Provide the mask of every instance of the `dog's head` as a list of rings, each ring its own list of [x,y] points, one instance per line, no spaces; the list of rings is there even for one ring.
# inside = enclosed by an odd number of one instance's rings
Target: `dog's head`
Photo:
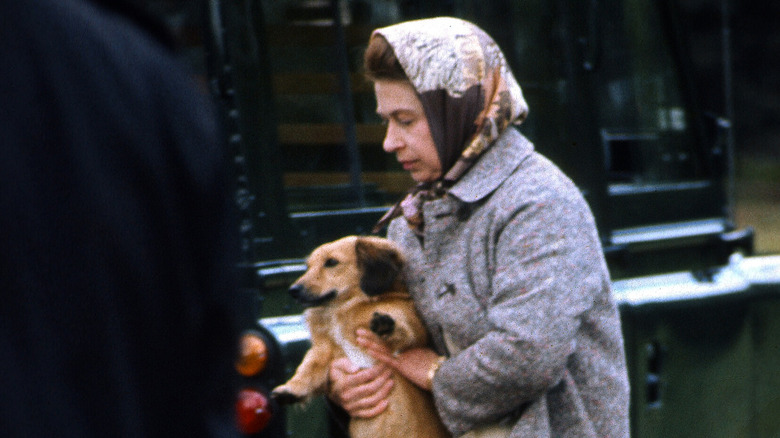
[[[349,236],[321,246],[314,250],[307,260],[307,271],[290,287],[290,294],[306,307],[322,306],[333,301],[347,300],[357,292],[369,297],[377,296],[391,290],[397,290],[404,262],[401,252],[395,244],[385,238]]]

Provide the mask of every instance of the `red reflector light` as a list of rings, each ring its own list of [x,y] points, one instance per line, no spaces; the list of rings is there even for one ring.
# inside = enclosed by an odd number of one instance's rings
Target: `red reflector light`
[[[258,335],[254,333],[248,333],[243,335],[240,341],[240,356],[236,364],[236,369],[242,376],[249,377],[254,376],[264,369],[267,361],[267,357],[268,349],[263,339]]]
[[[236,410],[238,427],[241,432],[248,435],[258,433],[264,429],[270,421],[272,414],[271,414],[269,402],[266,396],[257,391],[249,389],[244,389],[239,392],[238,399],[236,403]]]

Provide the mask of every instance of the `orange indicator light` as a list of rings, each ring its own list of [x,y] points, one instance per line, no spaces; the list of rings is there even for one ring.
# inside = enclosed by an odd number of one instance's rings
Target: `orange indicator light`
[[[242,336],[240,343],[240,356],[236,364],[236,369],[242,376],[249,377],[256,375],[264,369],[267,362],[267,356],[268,350],[264,341],[259,335],[252,333],[247,333]]]

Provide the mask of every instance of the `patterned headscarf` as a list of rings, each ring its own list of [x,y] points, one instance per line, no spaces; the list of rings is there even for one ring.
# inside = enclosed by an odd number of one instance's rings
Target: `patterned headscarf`
[[[373,35],[380,35],[387,40],[421,101],[445,175],[437,182],[420,184],[378,222],[374,230],[378,231],[394,218],[403,214],[411,227],[419,236],[423,232],[422,203],[444,196],[446,192],[494,142],[509,125],[521,123],[527,115],[528,108],[519,85],[512,74],[500,49],[490,36],[474,24],[457,18],[440,17],[406,22],[375,30]]]

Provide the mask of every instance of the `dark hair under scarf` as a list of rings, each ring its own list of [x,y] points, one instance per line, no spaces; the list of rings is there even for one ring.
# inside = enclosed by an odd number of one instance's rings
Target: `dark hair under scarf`
[[[392,48],[407,77],[420,98],[441,163],[445,173],[441,179],[433,183],[422,183],[380,220],[374,230],[378,231],[394,218],[403,214],[416,234],[421,236],[423,230],[422,205],[425,201],[441,197],[470,167],[511,123],[520,124],[527,116],[528,108],[519,85],[512,74],[501,51],[491,37],[474,24],[457,18],[439,17],[405,22],[375,30],[371,37],[378,35],[384,38]]]

